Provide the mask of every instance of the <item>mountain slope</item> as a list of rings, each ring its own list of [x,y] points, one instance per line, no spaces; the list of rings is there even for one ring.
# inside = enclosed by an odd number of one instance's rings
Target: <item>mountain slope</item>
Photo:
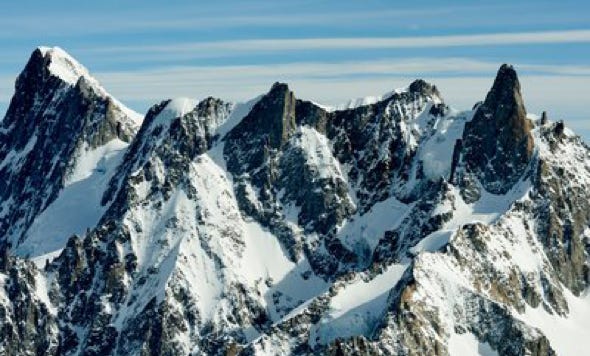
[[[570,334],[555,332],[551,321],[584,320],[585,316],[573,314],[587,310],[586,290],[587,286],[588,186],[590,179],[590,157],[588,149],[577,137],[564,131],[563,123],[539,123],[530,133],[536,145],[528,161],[502,195],[491,194],[485,190],[485,175],[473,177],[471,186],[442,184],[440,193],[427,199],[427,204],[416,204],[400,227],[386,234],[375,251],[372,268],[364,277],[364,282],[355,282],[325,296],[329,301],[318,299],[306,310],[302,310],[291,321],[278,324],[271,333],[261,338],[250,350],[262,353],[280,349],[284,352],[320,352],[416,354],[462,354],[466,347],[474,353],[483,348],[502,355],[525,354],[575,354],[583,351]],[[364,284],[363,304],[334,311],[338,299],[360,283]],[[521,142],[522,135],[505,136],[499,146],[512,147]],[[379,287],[379,279],[396,269],[387,291]],[[579,331],[576,337],[587,336],[583,323],[570,322],[569,327]],[[454,157],[461,157],[468,146],[456,145]],[[487,120],[505,120],[501,110],[495,115],[487,116]],[[507,68],[502,66],[492,92],[496,89]],[[463,134],[483,136],[467,126]],[[477,108],[470,123],[484,116]],[[465,193],[474,185],[478,195]],[[471,174],[473,168],[466,163],[465,174]],[[518,86],[517,80],[499,84]],[[491,125],[480,125],[481,130],[488,130]],[[387,296],[387,303],[377,302]],[[501,102],[497,106],[509,106]]]
[[[88,71],[61,49],[40,47],[33,52],[25,68],[16,81],[15,92],[0,129],[0,198],[2,205],[0,212],[0,237],[15,248],[27,243],[19,250],[19,254],[38,256],[63,246],[71,233],[80,233],[96,224],[99,217],[92,211],[83,212],[86,202],[76,203],[73,199],[93,199],[92,189],[97,191],[94,196],[102,194],[104,183],[115,168],[119,152],[124,149],[134,136],[141,121],[141,117],[125,107],[106,93],[96,80],[89,75]],[[50,246],[45,242],[48,227],[58,241]],[[77,212],[79,221],[68,224],[72,210]],[[91,210],[101,208],[93,205]]]
[[[4,122],[6,129],[45,133],[41,136],[2,137],[1,145],[34,163],[32,172],[15,153],[9,154],[4,175],[28,182],[43,173],[40,183],[26,185],[37,196],[51,193],[53,198],[26,207],[26,214],[13,212],[16,207],[5,203],[6,231],[0,247],[0,349],[7,354],[363,354],[438,355],[486,352],[494,355],[580,353],[572,338],[588,337],[584,320],[590,309],[586,295],[590,228],[590,150],[561,123],[527,117],[515,70],[503,65],[484,103],[462,113],[446,106],[437,88],[421,80],[369,104],[334,111],[297,98],[285,83],[275,83],[267,93],[245,104],[231,104],[216,98],[167,100],[150,108],[138,131],[131,114],[92,81],[83,68],[59,50],[38,49],[16,83],[23,82]],[[62,169],[47,168],[51,153],[60,158]],[[57,147],[38,137],[59,137]],[[92,199],[76,199],[92,186]],[[68,216],[73,205],[79,214],[74,223]],[[573,332],[555,332],[554,322]],[[13,191],[8,197],[25,199]],[[81,88],[89,81],[91,90]]]

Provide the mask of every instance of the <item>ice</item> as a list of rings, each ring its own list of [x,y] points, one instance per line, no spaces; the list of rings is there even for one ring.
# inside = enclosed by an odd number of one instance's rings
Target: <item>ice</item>
[[[332,110],[328,111],[343,110],[352,109],[360,107],[374,104],[383,100],[385,100],[397,93],[407,92],[409,88],[405,87],[407,88],[402,88],[393,90],[382,95],[376,96],[369,96],[352,99],[342,104],[337,105],[334,107],[326,107]]]
[[[43,270],[46,264],[51,262],[60,255],[63,250],[64,249],[59,249],[30,259],[36,266],[38,270]]]
[[[394,287],[401,277],[407,266],[402,264],[395,264],[388,267],[389,268],[369,281],[360,280],[352,284],[348,285],[334,297],[332,299],[330,305],[331,311],[330,316],[334,318],[338,318],[350,310],[360,306],[387,292]]]
[[[187,113],[193,110],[197,106],[198,102],[193,99],[183,97],[179,97],[170,100],[166,106],[157,116],[152,123],[152,126],[167,124],[173,119],[184,116]]]
[[[78,157],[76,157],[76,164],[74,170],[68,176],[64,185],[67,187],[72,184],[88,178],[96,173],[105,173],[110,168],[116,168],[114,167],[108,167],[108,162],[112,160],[113,157],[121,153],[128,145],[128,144],[118,139],[114,139],[102,146],[90,150],[85,142]]]
[[[289,260],[275,236],[262,227],[257,223],[252,221],[244,223],[244,228],[245,248],[241,259],[243,259],[241,272],[253,285],[257,279],[261,278],[265,279],[270,278],[275,281],[283,279],[291,270],[295,268],[295,263]]]
[[[5,274],[0,274],[0,305],[9,305],[10,301],[6,292],[7,282],[8,276]]]
[[[49,298],[48,294],[49,286],[48,287],[49,280],[42,274],[38,271],[34,271],[35,275],[35,294],[40,301],[44,303],[49,311],[53,316],[57,316],[58,312],[57,308],[52,304]]]
[[[366,96],[368,97],[363,97],[349,100],[348,102],[337,106],[336,109],[339,110],[343,110],[357,108],[357,107],[369,105],[374,104],[382,100],[383,96]]]
[[[409,251],[413,253],[417,253],[423,251],[433,252],[438,250],[444,246],[449,242],[451,237],[455,230],[445,229],[447,230],[439,230],[432,233],[427,236],[421,240],[414,246]]]

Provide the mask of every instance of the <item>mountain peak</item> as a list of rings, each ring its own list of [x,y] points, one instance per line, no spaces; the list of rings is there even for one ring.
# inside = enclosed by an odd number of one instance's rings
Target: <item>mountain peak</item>
[[[43,86],[53,78],[53,82],[52,86],[59,86],[66,85],[71,87],[75,87],[85,95],[90,95],[91,92],[101,97],[111,97],[95,78],[91,75],[87,68],[85,67],[64,50],[59,47],[50,47],[40,46],[33,51],[25,67],[18,77],[16,92],[26,91],[31,92],[42,90]],[[129,115],[133,117],[135,121],[140,122],[139,114],[127,110]],[[119,102],[115,102],[119,105],[122,106]]]
[[[440,94],[436,86],[431,84],[427,82],[422,79],[416,79],[416,80],[412,82],[408,88],[409,92],[411,93],[415,93],[423,95],[440,97]]]
[[[198,103],[196,100],[184,97],[179,97],[170,100],[166,106],[165,110],[169,111],[174,118],[183,116],[187,113],[193,110]]]
[[[526,115],[526,110],[525,110],[520,88],[520,84],[517,73],[513,66],[508,64],[502,64],[498,71],[492,87],[487,96],[484,105],[491,107],[496,106],[499,104],[510,104],[517,112],[518,116]]]
[[[513,78],[517,80],[518,80],[516,70],[515,70],[513,65],[507,63],[503,63],[498,70],[496,78],[503,76],[505,76]]]
[[[286,83],[275,82],[267,94],[254,106],[252,111],[244,119],[245,125],[252,124],[250,128],[254,132],[267,134],[270,146],[274,148],[278,148],[285,143],[288,137],[295,130],[295,96]]]
[[[532,156],[533,151],[532,124],[526,117],[526,111],[520,89],[520,85],[516,71],[511,65],[503,64],[499,69],[493,84],[484,101],[476,110],[471,122],[466,123],[463,135],[463,140],[466,151],[465,159],[481,180],[485,188],[494,193],[504,193],[516,182],[523,172]]]
[[[105,162],[134,138],[142,119],[140,115],[127,108],[107,93],[81,64],[60,48],[39,47],[34,50],[16,82],[15,89],[5,116],[0,125],[0,180],[5,183],[0,189],[0,201],[10,202],[9,208],[12,214],[0,217],[0,234],[15,247],[24,242],[24,236],[33,221],[73,183],[79,182],[95,174],[100,161]],[[16,207],[27,205],[26,213]],[[30,196],[33,188],[36,194]]]
[[[52,47],[40,46],[33,51],[25,67],[17,79],[15,92],[36,93],[43,91],[50,78],[54,78],[52,85],[54,92],[58,86],[66,85],[74,88],[89,100],[93,100],[98,97],[109,101],[129,119],[126,124],[133,126],[137,129],[143,120],[144,116],[128,108],[107,92],[101,85],[98,80],[93,77],[85,66],[81,64],[73,57],[60,47]]]
[[[508,130],[515,140],[520,141],[529,136],[532,126],[526,116],[526,110],[521,92],[520,84],[517,73],[512,65],[507,64],[503,64],[499,69],[493,84],[483,104],[478,110],[488,118],[493,117],[495,125],[498,130],[505,128]]]
[[[50,47],[40,46],[35,51],[40,53],[49,72],[51,74],[61,79],[69,84],[74,85],[76,84],[80,77],[92,78],[90,75],[88,70],[64,50],[59,47]]]
[[[287,83],[277,82],[275,82],[271,87],[271,88],[267,94],[267,95],[271,96],[278,95],[283,95],[289,92],[291,92]]]

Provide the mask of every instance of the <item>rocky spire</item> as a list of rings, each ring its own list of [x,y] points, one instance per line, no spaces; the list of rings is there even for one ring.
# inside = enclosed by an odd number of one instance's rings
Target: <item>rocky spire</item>
[[[476,174],[486,189],[494,193],[505,193],[520,177],[527,165],[533,153],[532,123],[526,117],[526,112],[521,94],[520,85],[516,72],[512,66],[503,63],[498,72],[495,81],[484,102],[477,108],[472,120],[466,124],[463,136],[464,161],[467,166],[468,170]]]
[[[289,90],[287,84],[275,82],[267,94],[263,96],[250,112],[227,136],[225,149],[230,158],[228,163],[230,170],[240,173],[253,167],[257,167],[261,165],[268,149],[280,149],[287,141],[296,128],[296,120],[295,115],[296,99],[293,92]],[[244,157],[238,158],[237,151],[247,153],[248,159]]]
[[[271,148],[280,148],[287,140],[290,135],[296,128],[295,117],[295,97],[292,91],[289,90],[287,84],[277,82],[273,84],[270,90],[263,98],[253,109],[250,115],[247,116],[245,120],[257,126],[260,131],[268,134],[269,144]]]

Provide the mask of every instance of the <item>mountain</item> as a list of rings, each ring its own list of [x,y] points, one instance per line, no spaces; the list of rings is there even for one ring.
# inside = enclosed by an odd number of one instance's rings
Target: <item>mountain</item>
[[[0,349],[3,354],[85,355],[272,354],[521,355],[581,354],[590,329],[590,300],[587,296],[590,225],[590,149],[562,123],[527,114],[515,68],[503,64],[485,100],[466,112],[447,107],[437,87],[421,80],[379,98],[331,109],[297,98],[286,83],[275,83],[267,93],[241,105],[210,97],[200,101],[181,97],[156,103],[142,118],[111,97],[84,68],[60,48],[38,48],[17,80],[14,96],[0,129],[0,195]]]
[[[59,247],[67,241],[68,233],[81,233],[87,228],[94,227],[100,217],[94,206],[86,205],[88,201],[98,195],[110,173],[109,168],[114,165],[118,153],[131,142],[141,123],[141,116],[128,109],[109,95],[84,68],[60,48],[38,48],[32,54],[25,68],[16,80],[15,93],[0,127],[0,198],[2,205],[0,212],[0,237],[25,254],[38,251],[36,244],[46,244],[48,232],[57,242],[46,248]],[[76,221],[70,221],[71,209],[77,211]],[[78,203],[74,199],[85,200]],[[99,174],[93,173],[102,170]]]

